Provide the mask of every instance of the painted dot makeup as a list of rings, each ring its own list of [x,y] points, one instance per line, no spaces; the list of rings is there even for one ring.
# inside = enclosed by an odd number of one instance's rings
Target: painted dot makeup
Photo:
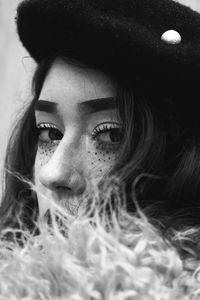
[[[47,143],[41,144],[39,141],[38,145],[38,149],[37,151],[36,160],[37,160],[40,167],[41,167],[47,164],[51,158],[59,144],[59,140],[57,143],[52,144],[52,143],[48,145]]]
[[[88,169],[88,173],[90,173],[92,177],[92,178],[97,179],[97,180],[110,171],[113,167],[118,155],[118,151],[102,151],[97,150],[96,143],[93,141],[87,140],[86,146],[87,150],[87,156],[84,160],[86,165],[90,165],[92,169]]]
[[[87,174],[89,174],[95,179],[97,179],[111,170],[117,157],[118,153],[117,151],[109,151],[107,150],[103,151],[97,150],[97,146],[95,141],[87,138],[87,143],[82,143],[82,152],[81,157],[85,163],[84,168]],[[38,149],[36,158],[40,167],[42,167],[47,164],[53,155],[59,145],[60,140],[53,141],[45,142],[38,141]],[[47,137],[51,128],[49,128],[47,133],[45,131],[45,136]],[[44,132],[46,129],[44,126]],[[44,135],[42,132],[42,138]]]
[[[82,146],[82,152],[86,152],[88,153],[83,155],[84,159],[82,160],[87,161],[87,165],[84,167],[87,171],[88,175],[90,173],[93,178],[97,178],[111,169],[116,158],[120,142],[119,138],[120,126],[115,123],[108,122],[104,122],[94,127],[91,135],[86,146]],[[48,163],[48,162],[58,146],[60,141],[63,137],[63,135],[55,125],[46,123],[41,123],[37,126],[39,131],[38,156],[39,163],[40,167],[41,167]],[[90,165],[91,166],[91,170],[87,167]],[[113,129],[116,135],[113,134]],[[113,148],[117,150],[113,151]]]

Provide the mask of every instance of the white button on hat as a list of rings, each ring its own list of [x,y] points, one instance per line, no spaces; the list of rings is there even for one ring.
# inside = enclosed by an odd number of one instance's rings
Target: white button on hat
[[[182,39],[180,34],[177,31],[173,30],[169,30],[165,32],[164,32],[161,37],[161,40],[167,43],[168,44],[178,44],[180,43]]]

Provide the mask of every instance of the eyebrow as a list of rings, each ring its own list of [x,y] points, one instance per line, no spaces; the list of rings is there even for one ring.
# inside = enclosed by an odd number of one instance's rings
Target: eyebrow
[[[108,97],[104,98],[101,98],[88,100],[80,103],[79,104],[80,109],[84,111],[86,113],[94,113],[99,111],[112,109],[116,108],[116,99],[113,97]]]
[[[46,100],[40,100],[36,102],[35,107],[34,107],[36,111],[42,111],[50,113],[57,113],[57,104],[55,102],[51,102]]]
[[[103,98],[99,98],[95,99],[87,100],[78,104],[79,107],[81,111],[88,114],[97,112],[99,111],[112,109],[116,108],[116,98],[114,97],[107,97]],[[39,99],[35,105],[35,110],[37,111],[41,111],[49,113],[57,113],[57,103],[45,100]]]

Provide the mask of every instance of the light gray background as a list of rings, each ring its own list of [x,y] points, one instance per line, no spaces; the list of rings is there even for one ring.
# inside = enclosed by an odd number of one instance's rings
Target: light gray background
[[[0,181],[1,179],[1,175],[6,146],[9,135],[15,119],[19,116],[20,109],[31,99],[30,90],[30,79],[35,66],[33,62],[21,45],[17,37],[14,18],[17,4],[22,0],[0,0]],[[200,11],[200,0],[177,0],[177,1],[190,6],[195,9]],[[1,193],[1,185],[0,183],[0,195]]]

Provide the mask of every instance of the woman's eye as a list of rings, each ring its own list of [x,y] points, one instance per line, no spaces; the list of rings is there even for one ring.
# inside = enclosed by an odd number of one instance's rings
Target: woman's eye
[[[92,133],[92,137],[98,144],[102,150],[116,150],[121,145],[123,138],[122,126],[121,126],[117,123],[102,123],[95,127]]]
[[[55,125],[51,124],[39,124],[38,126],[37,124],[38,134],[39,141],[46,143],[53,141],[57,141],[62,139],[63,135],[61,132]]]

